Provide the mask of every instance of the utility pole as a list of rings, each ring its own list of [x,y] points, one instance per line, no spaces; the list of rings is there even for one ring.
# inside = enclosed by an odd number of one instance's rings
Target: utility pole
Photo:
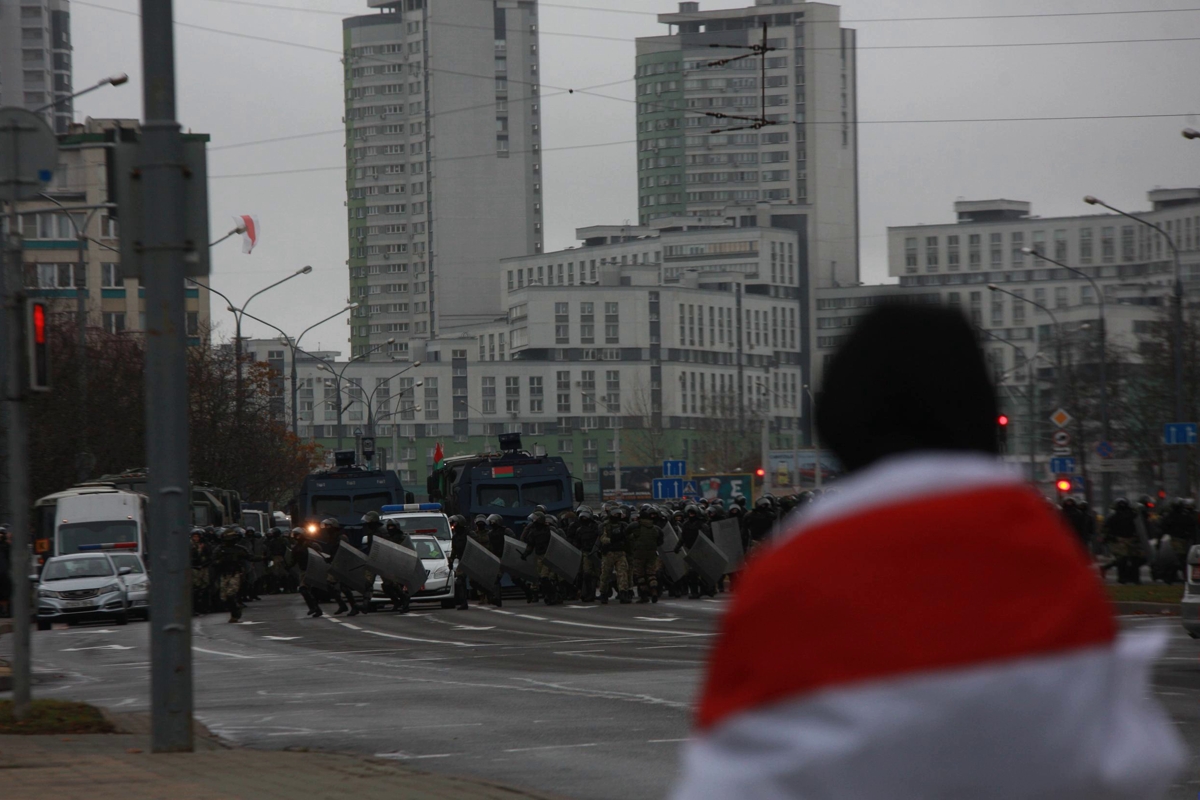
[[[190,505],[186,318],[185,309],[185,214],[184,151],[176,111],[172,0],[141,0],[141,22],[144,117],[135,180],[140,180],[144,212],[141,262],[146,308],[146,425],[150,546],[155,584],[151,593],[151,745],[153,753],[193,751],[193,670],[192,666],[189,537]]]

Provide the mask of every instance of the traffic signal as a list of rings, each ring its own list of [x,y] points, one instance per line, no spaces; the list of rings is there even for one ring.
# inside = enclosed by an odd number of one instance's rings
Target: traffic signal
[[[26,340],[28,344],[29,389],[33,391],[49,391],[48,306],[44,301],[33,300],[27,302],[26,325]]]
[[[1072,484],[1070,480],[1066,478],[1059,478],[1055,485],[1060,495],[1066,495],[1072,490]]]
[[[1009,420],[1008,415],[1000,414],[997,418],[997,440],[999,447],[999,452],[1003,453],[1007,453],[1007,439]]]
[[[755,471],[755,485],[761,487],[764,483],[766,472],[765,468],[759,466]]]

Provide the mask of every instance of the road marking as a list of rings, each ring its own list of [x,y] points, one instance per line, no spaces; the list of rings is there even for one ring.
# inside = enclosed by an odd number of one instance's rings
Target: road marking
[[[244,655],[210,650],[193,646],[193,651],[220,656],[229,657],[240,659],[257,659],[259,656]]]
[[[649,617],[639,616],[634,619],[652,622],[671,622],[676,621],[681,618],[675,617]]]
[[[419,730],[432,729],[449,728],[472,727],[482,727],[484,723],[460,723],[458,724],[430,725],[420,726],[405,726],[399,729],[402,730]]]
[[[586,658],[625,661],[643,663],[663,663],[677,665],[685,665],[702,666],[707,662],[700,660],[689,660],[642,658],[625,656],[603,655],[594,655],[604,651],[555,651],[555,655],[571,655]]]
[[[262,638],[269,640],[276,641],[290,641],[298,639],[303,637],[295,636],[281,636],[267,635]]]
[[[243,621],[239,624],[246,625],[254,625],[265,624],[264,622],[260,621]]]
[[[663,739],[647,740],[647,743],[675,743],[691,741],[691,738],[680,738],[678,739]]]
[[[448,645],[467,648],[484,646],[486,645],[446,640],[433,640],[421,638],[404,636],[371,630],[361,630],[367,634],[374,635],[392,639],[422,643]]]
[[[555,745],[534,747],[505,749],[501,752],[511,753],[537,751],[555,749],[578,748],[598,746],[599,743],[583,743],[581,744]]]
[[[604,625],[584,623],[562,620],[549,620],[554,624],[608,630],[626,631],[639,633],[668,634],[678,636],[701,637],[710,637],[716,635],[712,633],[697,633],[674,630],[651,629]]]
[[[364,630],[361,627],[354,624],[348,623],[344,623],[344,627],[346,627],[355,630]]]
[[[685,649],[690,648],[694,645],[686,644],[681,644],[677,645],[663,645],[639,647],[635,649],[642,650],[669,649]]]
[[[71,635],[86,634],[106,634],[115,633],[116,631],[108,629],[77,629],[75,630],[64,630],[63,634]]]
[[[548,618],[541,617],[533,615],[523,614],[515,614],[515,616],[526,619],[529,619],[537,621],[548,621]]]
[[[422,755],[414,755],[403,753],[377,753],[374,757],[376,758],[394,760],[406,760],[429,759],[446,758],[461,755],[463,753],[450,753]]]
[[[107,645],[80,647],[68,648],[61,650],[61,652],[73,652],[91,650],[117,650],[121,651],[134,649],[134,646],[125,646],[113,644],[111,645]]]
[[[481,631],[495,630],[495,626],[469,626],[461,625],[459,626],[453,626],[451,630]]]
[[[562,608],[567,609],[594,609],[598,607],[598,605],[594,603],[589,604],[581,604],[563,605]]]

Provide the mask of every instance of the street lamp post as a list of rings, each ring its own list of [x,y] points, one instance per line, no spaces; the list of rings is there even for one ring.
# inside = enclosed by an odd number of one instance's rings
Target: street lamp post
[[[1191,128],[1186,128],[1182,130],[1182,136],[1187,139],[1191,140],[1200,139],[1200,132],[1195,129]]]
[[[620,500],[622,492],[621,481],[621,440],[620,436],[621,420],[618,412],[614,417],[613,435],[614,465],[614,490],[617,500]],[[610,414],[614,414],[612,409],[592,392],[581,392],[582,396],[589,396]],[[600,497],[603,502],[603,490],[601,485]],[[577,382],[577,386],[581,386],[581,382]]]
[[[348,405],[344,407],[341,401],[342,381],[346,370],[352,364],[368,357],[378,350],[393,343],[395,339],[391,338],[386,341],[377,345],[362,353],[349,359],[339,372],[335,372],[325,360],[307,353],[323,363],[325,369],[335,376],[335,389],[337,406],[338,450],[343,448],[344,433],[343,428],[343,412]]]
[[[1028,392],[1027,397],[1029,421],[1028,448],[1028,457],[1031,481],[1036,480],[1036,427],[1035,380],[1034,375],[1036,361],[1041,355],[1036,349],[1035,343],[1035,351],[1031,357],[1027,359],[1028,375]],[[1025,353],[1019,346],[982,328],[977,328],[981,332],[995,340],[1010,346],[1023,358]]]
[[[70,95],[59,98],[47,104],[35,109],[33,113],[40,113],[51,109],[60,104],[109,85],[114,86],[119,86],[125,84],[129,79],[127,74],[123,73],[118,73],[105,78],[93,85]]]
[[[1064,401],[1062,358],[1062,331],[1060,323],[1055,314],[1046,306],[1031,299],[1023,297],[993,284],[988,284],[987,288],[991,291],[1008,295],[1020,301],[1035,306],[1049,315],[1055,328],[1056,350],[1055,358],[1056,396],[1056,404],[1061,407]]]
[[[823,470],[818,434],[816,424],[814,419],[812,425],[812,437],[814,449],[814,488],[818,489],[822,488]],[[809,385],[805,384],[803,388],[810,400],[810,408],[815,415],[815,399]],[[799,471],[798,454],[797,456],[796,465],[797,474]]]
[[[1183,422],[1186,418],[1184,393],[1183,318],[1183,290],[1180,252],[1173,238],[1160,226],[1112,206],[1093,196],[1084,197],[1084,202],[1090,205],[1098,205],[1121,216],[1128,218],[1157,232],[1165,239],[1172,252],[1174,277],[1173,296],[1173,320],[1174,402],[1175,422]],[[1184,497],[1188,495],[1189,484],[1187,472],[1187,451],[1181,446],[1176,446],[1177,482],[1177,496]]]
[[[398,464],[399,460],[398,456],[399,448],[399,425],[395,418],[402,410],[399,403],[400,399],[409,391],[415,391],[416,388],[423,385],[423,381],[417,381],[411,388],[402,390],[395,396],[396,404],[384,417],[392,419],[392,461]],[[408,406],[404,411],[411,410],[415,412],[420,412],[422,406],[418,405]],[[390,402],[392,398],[387,401]]]
[[[1106,333],[1106,299],[1105,294],[1093,278],[1083,271],[1040,253],[1032,248],[1022,248],[1022,252],[1033,255],[1078,275],[1087,280],[1097,294],[1099,307],[1099,319],[1098,334],[1100,361],[1099,369],[1101,389],[1100,397],[1103,438],[1106,443],[1111,440],[1108,400]],[[1106,510],[1112,502],[1111,494],[1112,477],[1110,472],[1105,471],[1102,475],[1102,496],[1103,506]]]

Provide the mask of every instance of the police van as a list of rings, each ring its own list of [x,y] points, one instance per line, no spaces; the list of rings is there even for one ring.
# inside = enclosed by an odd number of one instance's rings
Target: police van
[[[41,564],[50,557],[97,551],[120,551],[144,556],[146,548],[146,497],[139,493],[122,490],[107,483],[85,484],[39,499],[34,505],[34,548]]]

